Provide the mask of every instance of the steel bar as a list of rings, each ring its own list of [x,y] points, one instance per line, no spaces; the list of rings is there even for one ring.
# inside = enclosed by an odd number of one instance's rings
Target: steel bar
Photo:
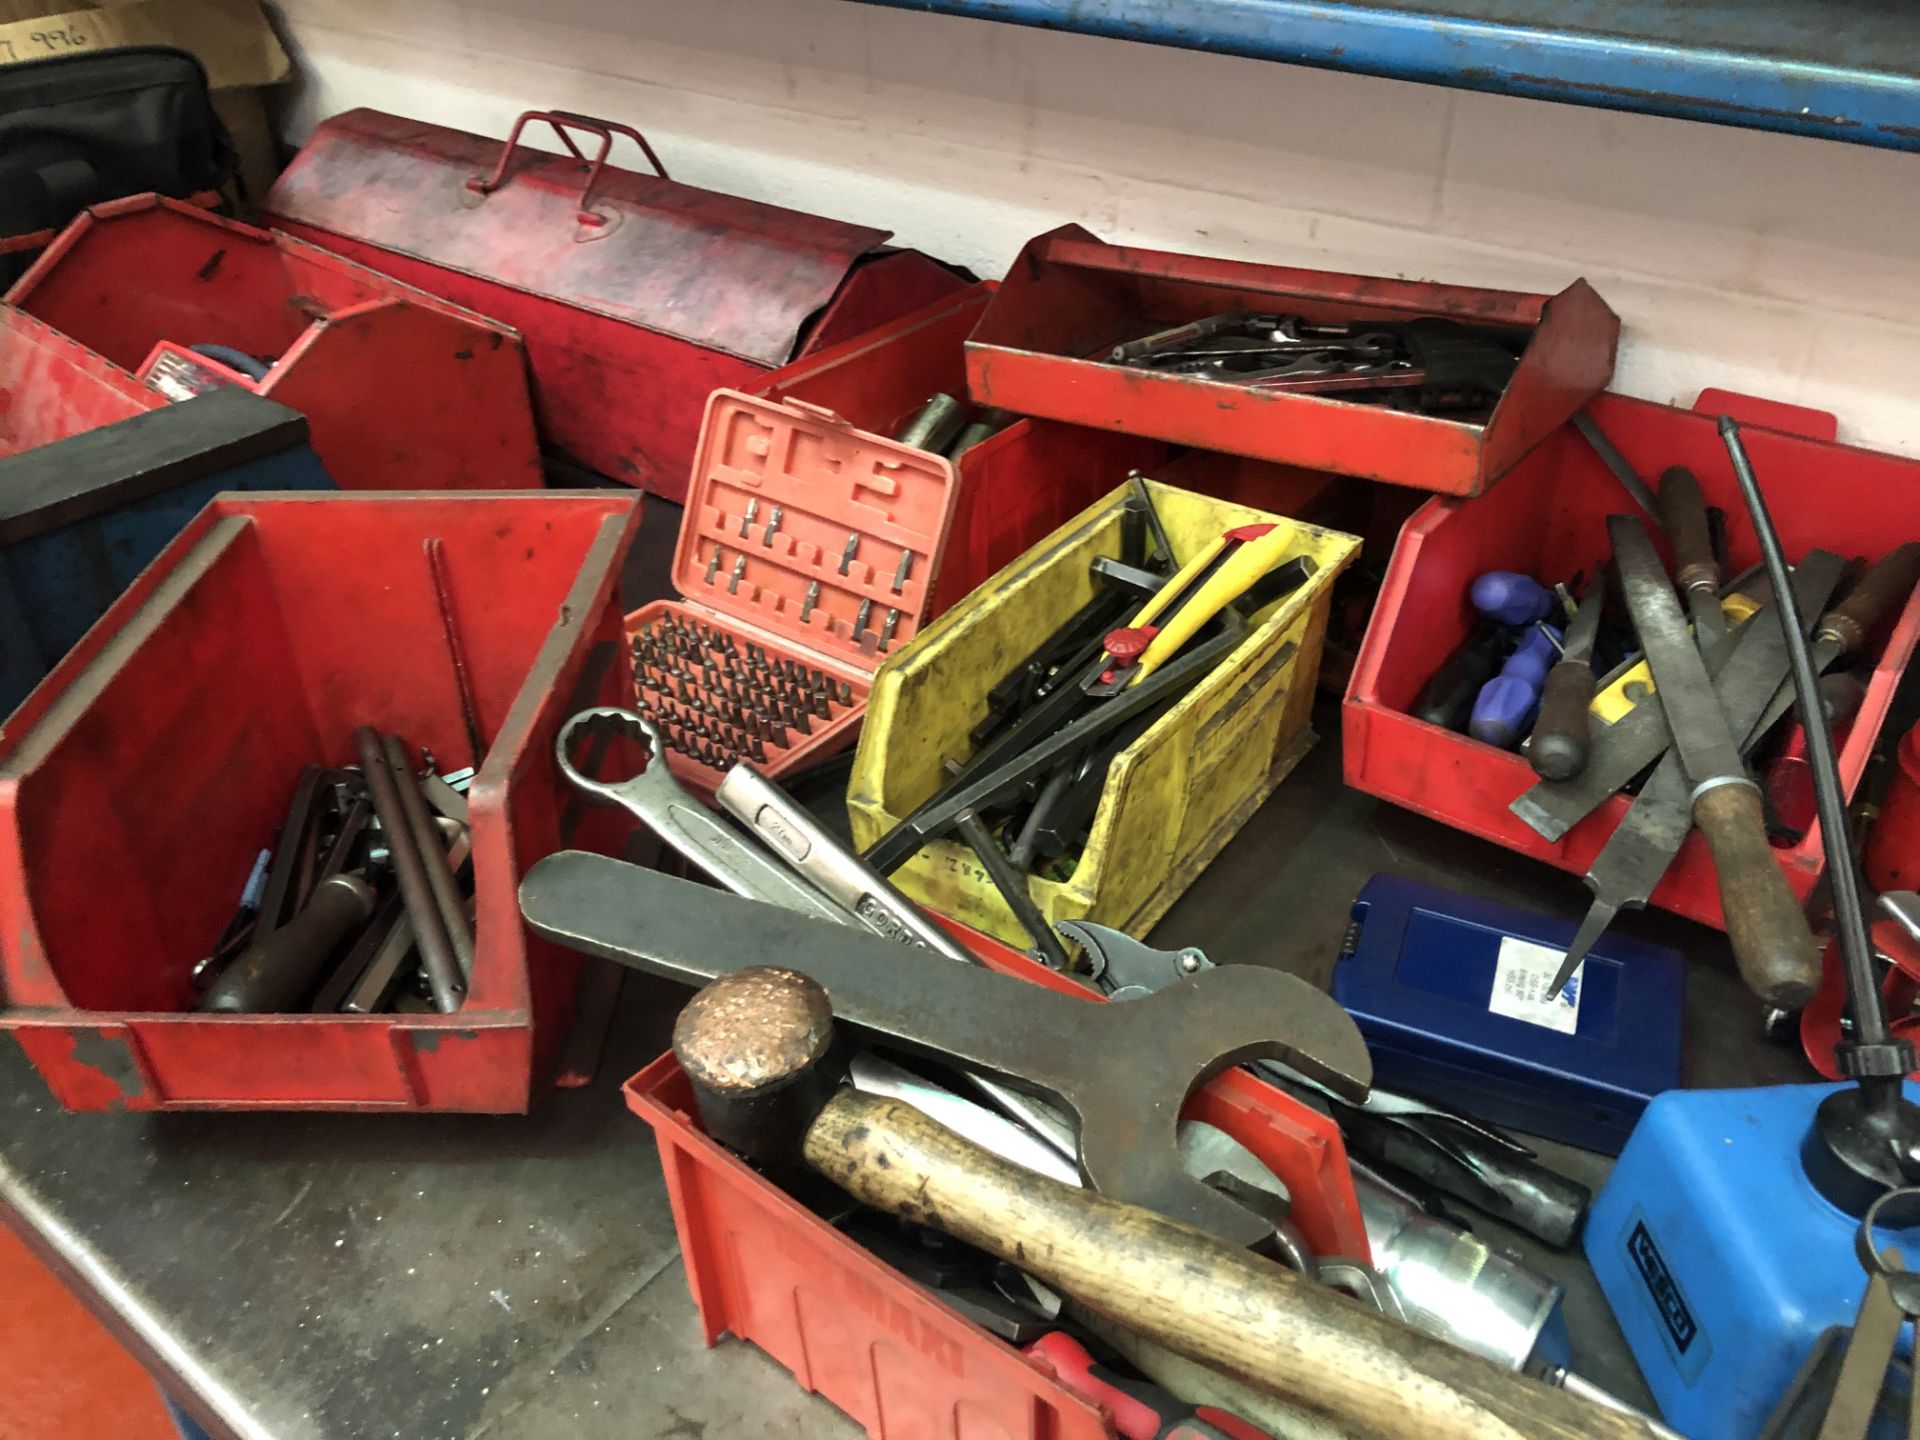
[[[447,1014],[459,1009],[464,997],[464,986],[451,943],[445,931],[424,864],[400,796],[400,789],[384,755],[380,733],[369,726],[361,726],[354,733],[355,746],[388,847],[394,872],[434,996],[436,1008]]]

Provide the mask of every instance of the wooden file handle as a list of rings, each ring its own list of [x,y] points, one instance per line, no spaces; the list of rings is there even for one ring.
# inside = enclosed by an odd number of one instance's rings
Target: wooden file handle
[[[1591,722],[1589,711],[1595,692],[1595,676],[1586,660],[1564,660],[1552,666],[1543,685],[1542,697],[1528,747],[1528,758],[1536,773],[1544,779],[1558,781],[1571,779],[1585,770],[1591,751]],[[1599,603],[1596,597],[1586,603]]]
[[[1884,615],[1904,604],[1920,579],[1920,542],[1908,542],[1896,548],[1873,565],[1840,603],[1822,616],[1819,628],[1820,635],[1832,635],[1849,652],[1860,649],[1867,635]]]
[[[1658,492],[1659,519],[1675,555],[1676,565],[1675,581],[1683,591],[1701,588],[1711,592],[1718,586],[1719,570],[1712,548],[1706,509],[1697,478],[1686,467],[1672,466],[1662,474]]]
[[[806,1132],[803,1152],[808,1165],[871,1207],[940,1229],[1024,1269],[1048,1285],[1181,1354],[1244,1378],[1324,1413],[1362,1440],[1648,1440],[1653,1433],[1642,1423],[1523,1377],[1383,1316],[1305,1277],[1160,1215],[1033,1174],[947,1131],[903,1103],[843,1089],[830,1098]]]
[[[1751,785],[1729,783],[1704,791],[1693,806],[1693,817],[1713,854],[1727,932],[1740,973],[1750,990],[1773,1007],[1797,1011],[1813,997],[1821,976],[1818,944],[1767,839],[1759,792]]]

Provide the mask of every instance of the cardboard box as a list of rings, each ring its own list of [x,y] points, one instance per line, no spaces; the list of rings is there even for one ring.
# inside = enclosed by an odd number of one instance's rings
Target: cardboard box
[[[215,107],[232,135],[248,199],[256,203],[265,196],[278,169],[259,88],[284,81],[291,70],[288,58],[256,0],[144,0],[63,10],[59,0],[0,0],[0,65],[92,50],[137,45],[167,45],[193,53],[207,70]]]

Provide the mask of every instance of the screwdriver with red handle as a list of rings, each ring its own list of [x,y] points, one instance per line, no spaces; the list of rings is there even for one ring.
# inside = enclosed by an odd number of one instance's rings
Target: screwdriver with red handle
[[[1268,1433],[1227,1412],[1208,1406],[1194,1407],[1154,1382],[1123,1377],[1098,1362],[1082,1343],[1063,1331],[1051,1331],[1025,1347],[1023,1354],[1075,1394],[1090,1401],[1111,1416],[1116,1435],[1123,1440],[1272,1440]]]

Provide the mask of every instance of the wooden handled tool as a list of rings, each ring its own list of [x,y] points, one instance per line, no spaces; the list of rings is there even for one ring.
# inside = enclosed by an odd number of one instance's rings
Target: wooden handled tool
[[[1819,947],[1767,839],[1758,788],[1745,769],[1724,709],[1684,620],[1666,574],[1642,525],[1630,516],[1612,516],[1608,523],[1622,584],[1690,790],[1691,814],[1713,854],[1727,931],[1743,980],[1756,995],[1774,1007],[1794,1011],[1811,999],[1820,979]]]
[[[1659,518],[1674,554],[1676,566],[1675,582],[1686,599],[1698,639],[1704,642],[1726,633],[1726,624],[1718,596],[1720,569],[1712,548],[1707,511],[1697,479],[1686,467],[1672,466],[1662,474],[1658,494]]]
[[[1565,780],[1584,771],[1590,755],[1592,732],[1589,711],[1597,685],[1590,661],[1605,599],[1604,581],[1596,580],[1567,628],[1560,659],[1547,674],[1528,747],[1528,758],[1536,773],[1548,780]]]
[[[1858,651],[1869,632],[1882,617],[1898,610],[1920,581],[1920,541],[1902,543],[1873,565],[1837,607],[1823,614],[1815,635],[1817,653],[1818,642],[1831,641],[1847,652]]]
[[[797,971],[758,967],[724,974],[698,994],[675,1023],[674,1046],[710,1134],[776,1170],[803,1164],[874,1208],[934,1227],[1019,1266],[1047,1284],[1179,1353],[1231,1372],[1324,1413],[1361,1440],[1419,1435],[1424,1440],[1646,1440],[1654,1434],[1643,1424],[1520,1377],[1378,1314],[1330,1289],[1192,1227],[1026,1171],[947,1131],[905,1104],[843,1088],[844,1057],[825,990]]]

